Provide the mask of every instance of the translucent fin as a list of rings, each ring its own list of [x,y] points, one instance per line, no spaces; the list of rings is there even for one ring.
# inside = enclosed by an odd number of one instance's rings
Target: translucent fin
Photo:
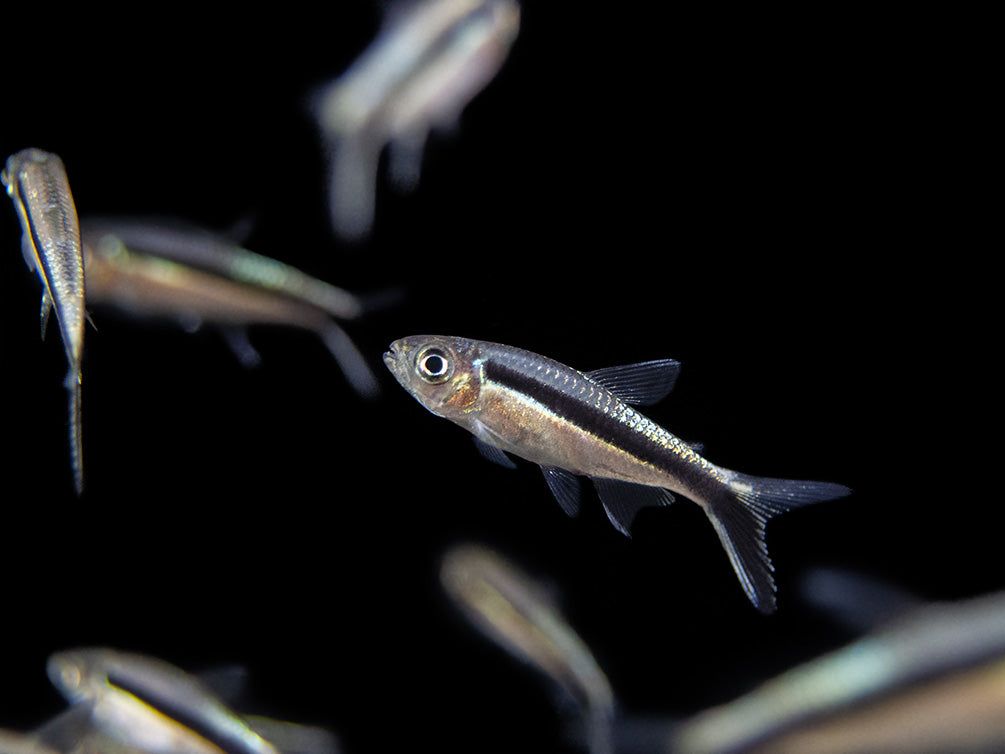
[[[604,478],[592,478],[605,510],[612,524],[626,536],[630,536],[630,529],[636,515],[642,508],[667,505],[674,501],[673,495],[665,489]]]
[[[223,702],[229,706],[239,706],[247,694],[249,673],[245,666],[237,664],[216,666],[196,673],[195,677]]]
[[[373,398],[380,394],[380,388],[375,375],[367,363],[365,358],[344,330],[332,321],[320,334],[325,344],[338,363],[343,373],[356,392],[366,398]]]
[[[369,143],[365,137],[342,137],[336,144],[331,156],[330,213],[334,230],[342,238],[351,241],[362,239],[370,233],[375,209],[375,200],[380,150]]]
[[[919,608],[926,603],[919,596],[901,587],[871,575],[846,569],[818,567],[805,574],[800,585],[801,596],[813,607],[823,612],[847,629],[857,634],[873,631],[894,618]]]
[[[52,302],[47,292],[43,292],[41,301],[40,316],[40,332],[42,340],[44,341],[49,317],[53,307]]]
[[[388,149],[388,171],[393,187],[402,194],[414,191],[418,185],[421,174],[424,149],[427,137],[427,130],[419,129],[402,135],[390,141]]]
[[[236,327],[221,327],[221,331],[228,346],[245,368],[256,368],[261,362],[261,356],[251,343],[244,328]]]
[[[22,233],[21,240],[21,249],[23,258],[29,270],[41,276],[42,273],[36,262],[37,256],[29,233]]]
[[[473,436],[476,447],[481,455],[487,460],[491,462],[506,468],[513,469],[518,468],[512,460],[503,450],[476,436]]]
[[[80,404],[81,400],[81,386],[79,366],[72,366],[64,382],[69,394],[69,435],[71,458],[75,489],[78,496],[82,494],[83,488],[83,471]]]
[[[39,741],[42,747],[39,751],[48,753],[53,750],[59,752],[79,751],[80,743],[93,733],[92,704],[76,704],[42,724],[34,733],[33,737]]]
[[[715,500],[709,501],[703,506],[716,531],[746,594],[757,609],[764,613],[772,613],[776,608],[773,569],[765,542],[765,525],[770,518],[792,508],[841,497],[850,493],[850,488],[837,484],[755,477],[734,473],[730,483]]]
[[[341,751],[337,737],[329,731],[319,727],[288,722],[255,715],[245,715],[244,717],[252,731],[273,745],[284,754],[337,754]]]
[[[627,365],[604,368],[586,372],[586,376],[609,390],[627,403],[635,405],[651,405],[660,401],[672,391],[680,370],[680,362],[670,359],[663,359]]]
[[[541,466],[542,471],[549,488],[564,512],[568,515],[574,517],[578,515],[580,508],[580,483],[578,478],[567,470],[551,466]]]

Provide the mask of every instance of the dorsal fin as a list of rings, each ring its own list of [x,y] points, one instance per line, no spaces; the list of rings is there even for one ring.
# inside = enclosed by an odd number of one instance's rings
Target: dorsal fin
[[[603,368],[584,373],[587,377],[609,390],[626,403],[637,405],[650,405],[659,402],[672,390],[680,370],[680,362],[672,359],[662,359],[620,366]]]

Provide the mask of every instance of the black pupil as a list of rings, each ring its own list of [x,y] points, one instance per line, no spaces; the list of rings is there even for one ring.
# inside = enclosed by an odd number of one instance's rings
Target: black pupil
[[[429,354],[424,360],[423,365],[427,373],[436,376],[443,374],[446,367],[446,363],[443,357],[436,354]]]

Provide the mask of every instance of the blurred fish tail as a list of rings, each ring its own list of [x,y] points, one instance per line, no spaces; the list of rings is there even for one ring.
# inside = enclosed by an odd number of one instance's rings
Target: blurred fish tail
[[[81,400],[81,384],[79,364],[71,366],[64,383],[69,393],[69,424],[71,459],[75,489],[78,496],[82,494],[83,488],[83,471],[80,404]]]
[[[349,383],[363,398],[375,398],[380,392],[380,388],[375,375],[369,366],[364,356],[346,332],[338,325],[334,321],[330,321],[319,333],[324,343],[335,359]]]
[[[331,165],[330,204],[331,220],[336,233],[346,241],[359,241],[368,235],[371,229],[375,209],[377,176],[380,154],[380,148],[373,145],[367,137],[358,135],[344,135],[337,138],[330,155]]]
[[[775,584],[772,576],[773,570],[765,542],[765,524],[774,516],[793,508],[842,497],[850,493],[850,489],[840,484],[757,477],[730,471],[729,481],[704,507],[725,549],[744,590],[751,601],[761,612],[770,613],[775,609]]]

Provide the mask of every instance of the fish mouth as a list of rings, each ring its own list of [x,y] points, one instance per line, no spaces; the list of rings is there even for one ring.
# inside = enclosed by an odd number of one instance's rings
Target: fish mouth
[[[397,341],[390,343],[387,351],[384,352],[383,359],[385,365],[391,368],[397,363],[399,352],[397,349],[398,345]]]

